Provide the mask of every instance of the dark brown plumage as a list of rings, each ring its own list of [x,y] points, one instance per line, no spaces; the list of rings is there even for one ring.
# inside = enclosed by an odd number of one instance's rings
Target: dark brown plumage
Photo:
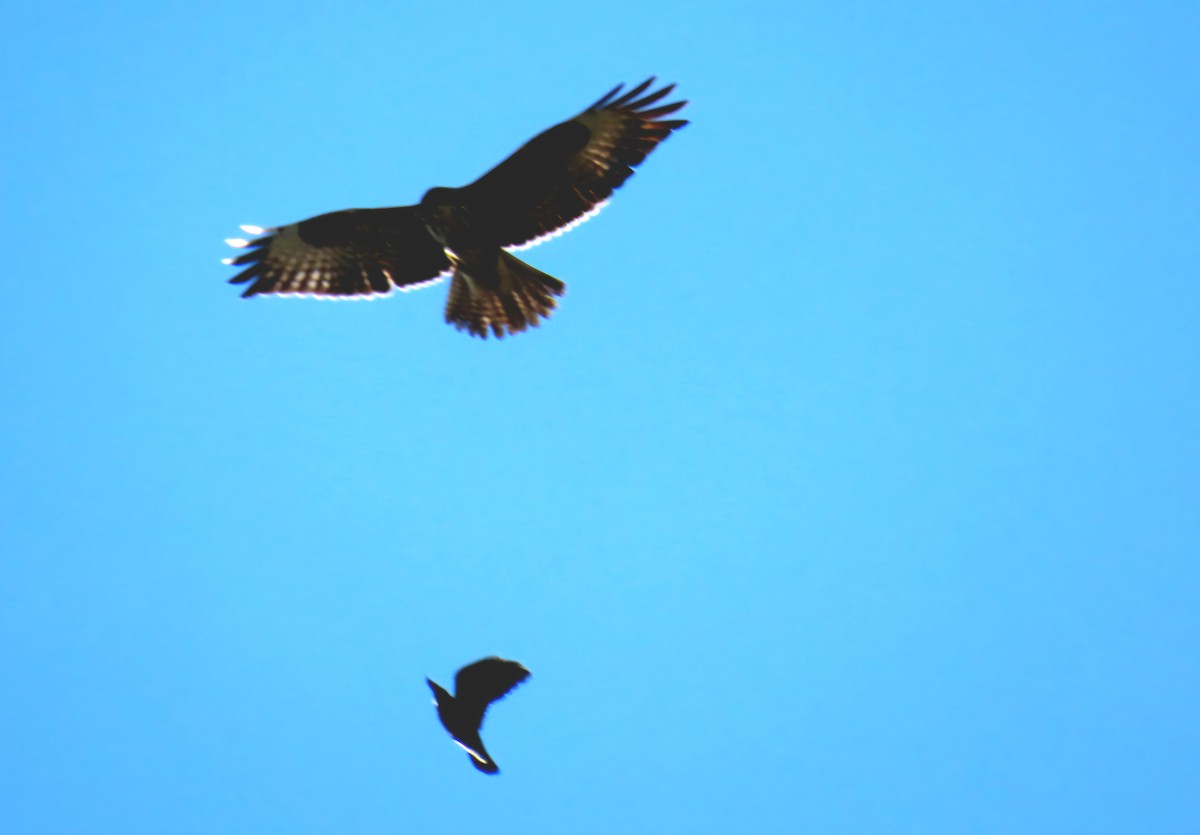
[[[227,262],[245,267],[230,283],[249,284],[242,296],[265,294],[328,297],[371,297],[424,286],[453,275],[444,318],[457,328],[483,338],[520,332],[549,316],[566,287],[562,282],[531,267],[504,250],[529,246],[561,233],[596,213],[663,139],[688,122],[663,118],[683,108],[685,101],[657,105],[675,88],[672,84],[646,94],[654,78],[621,95],[621,84],[577,116],[542,132],[477,181],[460,188],[431,188],[416,206],[336,211],[275,229],[244,227],[256,240],[229,239],[229,243],[249,250]]]
[[[505,660],[494,656],[482,659],[460,669],[455,678],[455,695],[451,694],[427,677],[426,682],[434,693],[439,719],[451,736],[469,755],[474,766],[484,773],[495,774],[500,770],[486,750],[479,733],[488,706],[505,695],[531,675],[519,662]]]

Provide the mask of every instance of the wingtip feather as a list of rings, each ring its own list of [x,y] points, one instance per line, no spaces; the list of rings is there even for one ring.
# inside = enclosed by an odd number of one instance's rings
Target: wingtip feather
[[[619,93],[624,86],[624,83],[620,83],[613,88],[598,100],[587,108],[587,112],[600,109],[608,105],[611,99]]]
[[[641,94],[655,81],[655,77],[653,76],[648,79],[626,93],[618,99],[610,103],[608,107],[616,109],[627,106],[631,101]]]

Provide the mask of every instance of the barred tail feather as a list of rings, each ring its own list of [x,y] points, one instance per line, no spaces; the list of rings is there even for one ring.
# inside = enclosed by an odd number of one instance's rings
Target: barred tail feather
[[[445,318],[448,323],[475,336],[486,338],[491,334],[498,338],[538,326],[540,318],[547,318],[556,306],[555,297],[563,295],[566,286],[563,282],[526,264],[507,252],[501,250],[492,275],[487,277],[468,274],[461,263],[456,265],[446,305]]]

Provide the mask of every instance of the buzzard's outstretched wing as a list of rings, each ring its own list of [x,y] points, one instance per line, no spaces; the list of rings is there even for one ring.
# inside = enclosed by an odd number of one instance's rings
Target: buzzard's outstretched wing
[[[655,80],[651,78],[619,97],[623,85],[619,85],[579,115],[538,135],[487,174],[462,189],[465,199],[482,215],[483,226],[499,233],[501,247],[529,245],[563,231],[597,211],[655,147],[673,131],[687,124],[686,120],[662,119],[684,107],[686,100],[654,107],[675,88],[673,84],[642,96]]]
[[[229,241],[250,249],[229,262],[247,267],[229,282],[239,284],[252,282],[243,294],[311,295],[321,297],[365,297],[387,294],[396,289],[408,290],[437,281],[451,270],[443,248],[432,237],[412,206],[380,209],[352,209],[325,214],[273,230],[251,242]]]
[[[481,726],[485,712],[491,703],[503,697],[530,676],[529,671],[517,662],[506,660],[493,656],[476,662],[459,670],[455,678],[455,699],[465,719],[477,729]]]

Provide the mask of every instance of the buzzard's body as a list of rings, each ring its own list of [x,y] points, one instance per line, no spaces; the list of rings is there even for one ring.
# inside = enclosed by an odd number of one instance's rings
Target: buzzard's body
[[[499,769],[486,750],[480,736],[484,714],[491,703],[501,698],[529,677],[531,673],[519,663],[490,656],[463,668],[456,675],[454,696],[427,677],[426,682],[434,693],[439,719],[451,736],[470,756],[472,764],[481,771],[490,774],[498,773]]]
[[[420,287],[452,275],[445,316],[448,322],[479,337],[521,332],[549,315],[565,288],[564,283],[523,263],[506,250],[529,246],[562,232],[595,213],[659,143],[687,121],[663,119],[686,105],[683,101],[654,106],[673,91],[673,84],[646,95],[653,78],[620,96],[621,85],[574,118],[541,133],[484,176],[464,188],[431,188],[416,206],[338,211],[272,230],[244,227],[250,233],[263,235],[252,241],[231,238],[230,244],[251,249],[230,262],[246,268],[230,282],[250,284],[243,296],[266,294],[329,297],[370,297]]]

